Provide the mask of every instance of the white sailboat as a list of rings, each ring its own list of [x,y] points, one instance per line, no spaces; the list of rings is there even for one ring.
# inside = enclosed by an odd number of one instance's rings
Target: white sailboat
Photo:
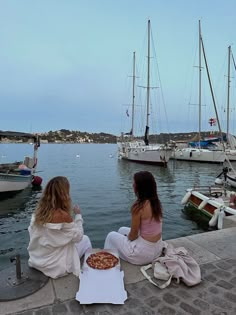
[[[229,46],[228,49],[228,66],[227,85],[227,108],[226,113],[227,118],[226,131],[226,141],[225,152],[227,156],[230,161],[236,161],[236,140],[234,136],[229,132],[230,128],[230,85],[231,79],[230,81],[231,71],[231,60],[233,61],[234,67],[236,71],[236,68],[235,61],[233,56],[231,46]]]
[[[215,183],[218,184],[222,184],[224,185],[225,183],[230,186],[236,188],[236,171],[230,161],[236,161],[235,156],[236,152],[235,147],[235,138],[231,135],[229,133],[229,124],[230,102],[230,70],[231,56],[233,61],[233,62],[235,70],[236,70],[236,66],[231,49],[231,45],[228,48],[228,74],[227,95],[227,135],[226,140],[227,138],[226,148],[223,144],[223,150],[225,151],[228,164],[228,166],[224,166],[222,171],[216,178]]]
[[[150,20],[148,20],[148,46],[147,69],[147,84],[146,88],[147,92],[146,107],[146,127],[145,132],[144,141],[134,141],[134,103],[135,95],[134,97],[135,75],[135,54],[134,52],[133,73],[133,91],[132,114],[132,126],[131,131],[128,137],[121,136],[121,142],[118,143],[118,153],[120,158],[130,161],[135,162],[149,164],[154,164],[163,166],[167,166],[167,164],[172,154],[172,148],[169,147],[163,144],[149,144],[149,129],[150,107],[150,57],[150,39],[151,29]]]
[[[221,148],[211,149],[201,147],[201,119],[202,121],[201,109],[202,105],[201,100],[201,96],[202,64],[202,54],[203,54],[209,82],[212,98],[217,116],[218,117],[216,108],[214,95],[209,74],[208,67],[206,60],[205,52],[204,47],[201,31],[201,25],[199,20],[199,78],[199,114],[198,121],[199,119],[198,143],[198,147],[190,147],[179,149],[177,147],[173,153],[172,159],[173,158],[177,160],[196,162],[219,163],[223,163],[225,160],[225,152],[223,152]],[[217,117],[217,123],[219,123],[219,121]]]

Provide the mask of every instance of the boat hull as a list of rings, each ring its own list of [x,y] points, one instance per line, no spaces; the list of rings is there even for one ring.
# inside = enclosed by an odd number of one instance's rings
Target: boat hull
[[[170,148],[165,148],[164,146],[160,145],[144,145],[137,142],[137,143],[128,142],[126,143],[120,143],[119,146],[119,157],[122,159],[127,160],[133,162],[145,164],[151,164],[155,165],[166,166],[172,154],[172,149]]]
[[[214,214],[214,212],[219,206],[220,205],[215,205],[210,203],[206,203],[206,205],[201,209],[199,209],[200,204],[207,199],[203,196],[196,196],[193,192],[190,197],[186,206],[190,207],[196,211],[201,212],[201,214],[205,216],[210,220]]]
[[[188,190],[188,191],[182,201],[182,204],[184,204],[184,212],[191,215],[196,217],[197,219],[201,216],[205,222],[209,223],[209,226],[214,227],[216,224],[218,228],[222,228],[223,224],[223,216],[236,215],[236,210],[230,206],[230,200],[232,193],[235,194],[235,192],[225,190],[215,186],[214,188],[209,187],[202,192],[195,190]]]
[[[225,152],[227,156],[230,161],[236,161],[236,150],[226,150],[226,152]]]
[[[31,186],[32,179],[32,175],[23,175],[5,174],[1,174],[0,172],[0,193],[13,192],[15,192],[23,190],[29,186],[30,184]]]
[[[225,160],[225,153],[222,151],[214,150],[200,149],[185,148],[181,149],[176,149],[173,153],[172,158],[176,160],[189,161],[195,162],[214,163],[223,163]]]

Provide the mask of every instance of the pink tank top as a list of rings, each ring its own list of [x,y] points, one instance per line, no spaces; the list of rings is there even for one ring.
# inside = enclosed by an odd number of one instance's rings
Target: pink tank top
[[[144,237],[150,237],[155,236],[161,233],[162,233],[162,221],[157,221],[153,218],[151,219],[149,219],[141,220],[140,233],[141,236]]]

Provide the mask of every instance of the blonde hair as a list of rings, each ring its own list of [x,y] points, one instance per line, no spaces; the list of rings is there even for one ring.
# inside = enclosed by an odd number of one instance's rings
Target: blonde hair
[[[61,209],[69,213],[71,212],[71,200],[69,190],[70,190],[70,186],[69,182],[67,178],[62,176],[58,176],[51,179],[47,184],[44,190],[41,198],[35,211],[35,224],[43,224],[51,222],[53,215],[53,211],[57,209]]]

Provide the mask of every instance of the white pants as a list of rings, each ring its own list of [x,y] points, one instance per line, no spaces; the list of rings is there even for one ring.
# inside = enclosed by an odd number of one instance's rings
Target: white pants
[[[120,258],[133,264],[138,265],[142,265],[150,263],[162,254],[163,243],[162,239],[154,243],[145,240],[140,236],[136,239],[134,241],[130,241],[127,237],[131,229],[126,227],[122,227],[116,232],[111,232],[107,235],[104,246],[104,249],[116,249],[118,252]]]
[[[88,236],[87,235],[83,235],[83,236],[82,240],[78,243],[75,244],[78,254],[80,258],[84,255],[87,250],[92,248],[91,242]]]

